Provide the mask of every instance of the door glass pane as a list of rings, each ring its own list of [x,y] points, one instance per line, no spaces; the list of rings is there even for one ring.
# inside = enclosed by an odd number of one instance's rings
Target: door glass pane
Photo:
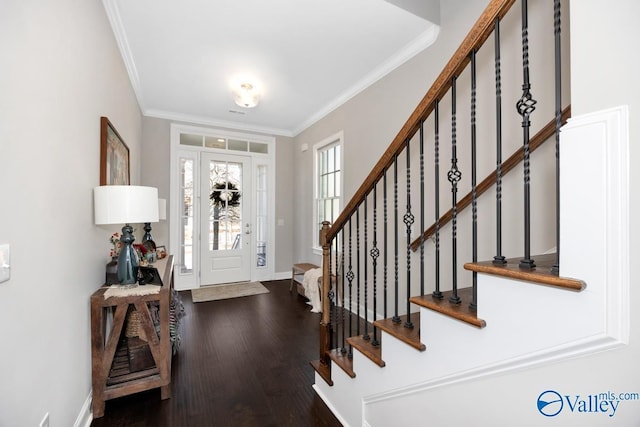
[[[262,143],[250,142],[250,150],[248,151],[255,153],[268,154],[268,144],[264,143]]]
[[[209,235],[209,250],[227,250],[242,249],[242,219],[241,214],[242,192],[242,163],[220,161],[210,161],[209,190],[210,200]]]
[[[200,135],[184,134],[180,134],[180,144],[182,145],[197,146],[201,147],[203,143],[203,137]]]
[[[209,148],[226,149],[226,139],[222,138],[215,137],[211,137],[207,136],[206,138],[205,136],[205,147]]]
[[[256,210],[257,215],[256,222],[256,267],[267,267],[267,245],[268,235],[267,222],[268,218],[267,213],[267,165],[258,165],[256,169],[257,173],[256,184],[256,199],[257,203]]]
[[[229,139],[228,142],[228,149],[231,150],[240,151],[244,151],[244,152],[248,151],[248,141],[244,141],[238,140]]]
[[[180,229],[180,272],[184,274],[192,272],[193,264],[193,229],[194,225],[193,218],[193,168],[194,162],[192,159],[180,158],[180,198],[182,202],[181,212],[180,210],[182,227]]]

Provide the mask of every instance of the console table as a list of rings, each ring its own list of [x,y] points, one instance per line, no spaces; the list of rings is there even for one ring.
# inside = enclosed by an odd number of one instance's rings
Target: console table
[[[171,398],[171,359],[172,355],[169,326],[169,315],[171,295],[173,284],[173,255],[154,263],[162,280],[162,285],[145,285],[130,289],[119,289],[109,286],[102,286],[91,297],[92,406],[94,419],[104,416],[105,401],[111,399],[155,388],[161,388],[161,399]],[[139,338],[128,338],[124,332],[130,307],[138,311],[139,326],[142,331]],[[152,305],[158,305],[159,321],[159,332],[158,334],[149,310]],[[150,357],[144,358],[145,351]]]

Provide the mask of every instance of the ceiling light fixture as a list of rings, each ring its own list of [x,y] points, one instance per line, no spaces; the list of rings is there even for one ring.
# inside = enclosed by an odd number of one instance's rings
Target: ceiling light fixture
[[[234,99],[236,104],[241,107],[246,108],[254,108],[258,104],[260,97],[260,93],[254,85],[250,83],[245,82],[240,84],[240,85],[233,89]]]

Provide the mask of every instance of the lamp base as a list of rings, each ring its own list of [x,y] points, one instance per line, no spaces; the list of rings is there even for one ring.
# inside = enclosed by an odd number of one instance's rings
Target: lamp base
[[[155,251],[156,249],[156,245],[152,238],[151,233],[152,228],[150,223],[145,223],[144,226],[145,233],[142,238],[142,243],[145,248],[149,251]]]
[[[119,255],[117,268],[119,285],[122,287],[129,287],[129,288],[138,286],[138,270],[139,262],[137,253],[131,244],[136,240],[132,233],[134,229],[127,223],[122,229],[122,234],[121,241],[123,244]]]

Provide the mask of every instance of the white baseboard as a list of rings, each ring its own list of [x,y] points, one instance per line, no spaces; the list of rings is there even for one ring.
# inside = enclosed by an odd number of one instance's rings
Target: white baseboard
[[[274,274],[274,276],[273,280],[280,280],[291,279],[292,275],[292,272],[290,271],[287,271],[283,272],[278,272]]]
[[[327,399],[325,395],[322,392],[319,387],[318,388],[315,384],[311,386],[317,394],[323,401],[327,406],[329,409],[338,420],[344,427],[350,427],[350,426],[340,415],[336,408],[332,405],[331,401]]]
[[[76,420],[74,423],[73,427],[90,427],[93,419],[91,408],[92,400],[92,393],[90,392],[83,404]]]

